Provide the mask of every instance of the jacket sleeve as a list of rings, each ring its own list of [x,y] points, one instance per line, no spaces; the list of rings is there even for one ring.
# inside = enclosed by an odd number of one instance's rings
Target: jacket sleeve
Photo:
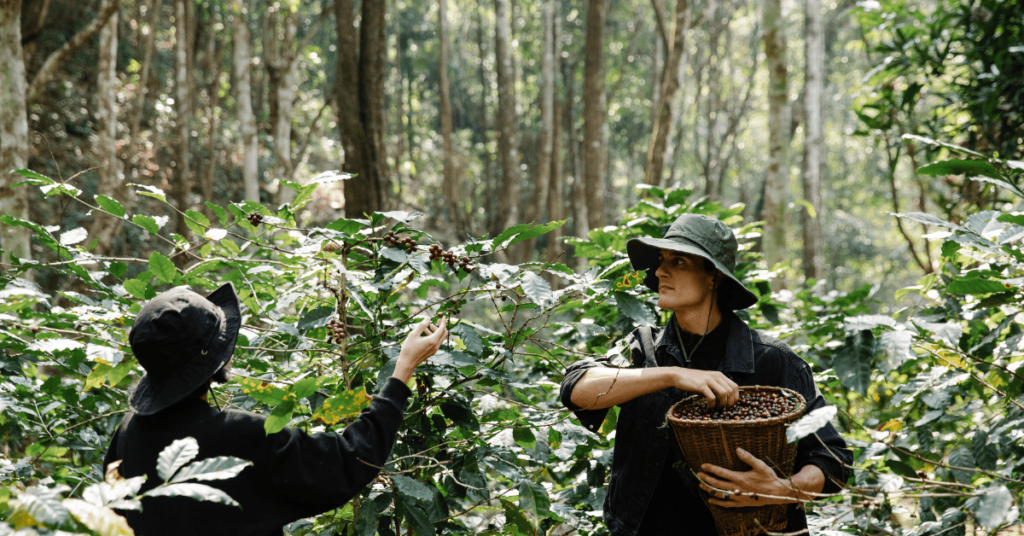
[[[853,463],[853,454],[846,446],[845,441],[830,421],[815,433],[802,438],[798,443],[794,469],[794,474],[807,465],[815,465],[825,474],[825,483],[822,493],[833,494],[840,491],[850,476],[849,466]],[[825,406],[826,402],[816,386],[808,364],[796,355],[789,357],[793,367],[787,374],[790,379],[790,387],[801,394],[809,404],[805,414]]]
[[[373,481],[388,459],[403,417],[403,410],[411,391],[401,381],[391,378],[356,420],[341,433],[327,432],[316,434],[308,434],[300,430],[288,428],[265,438],[269,442],[264,469],[268,470],[273,489],[297,503],[310,506],[309,515],[314,515],[347,502]]]

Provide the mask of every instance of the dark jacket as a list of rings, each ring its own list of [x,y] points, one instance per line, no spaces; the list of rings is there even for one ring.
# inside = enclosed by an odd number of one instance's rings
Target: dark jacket
[[[234,456],[254,463],[234,478],[201,482],[222,490],[240,504],[241,508],[180,497],[157,497],[142,499],[143,512],[120,511],[138,536],[187,535],[214,535],[281,536],[284,524],[339,507],[362,491],[376,476],[390,454],[410,391],[402,382],[391,378],[359,417],[340,434],[329,432],[313,434],[290,428],[268,436],[264,429],[265,417],[244,411],[214,409],[200,399],[189,399],[151,416],[127,415],[116,431],[104,460],[104,467],[116,460],[123,460],[118,471],[126,478],[147,474],[148,478],[142,490],[146,492],[162,482],[155,469],[158,454],[174,440],[194,436],[199,446],[198,460],[220,456]]]
[[[670,388],[639,397],[621,405],[617,423],[611,475],[604,505],[604,515],[609,531],[614,535],[635,535],[644,518],[674,441],[665,425],[665,416],[669,408],[690,393]],[[728,333],[721,359],[694,363],[695,367],[720,371],[741,386],[762,385],[786,387],[798,392],[808,401],[808,412],[824,406],[825,402],[814,382],[809,365],[782,342],[750,328],[732,312],[723,313],[723,323],[728,323]],[[794,470],[794,474],[809,463],[818,466],[827,478],[823,493],[836,493],[850,475],[843,465],[852,463],[852,454],[835,428],[830,423],[816,433],[799,441]],[[633,367],[658,367],[658,361],[676,366],[685,366],[675,331],[675,321],[667,327],[653,330],[653,342],[658,359],[647,359],[638,329],[630,335],[630,355]],[[571,402],[571,391],[589,368],[610,364],[586,358],[569,366],[561,385],[561,399],[564,405],[573,411],[586,428],[595,431],[600,427],[608,410],[581,410]],[[687,495],[679,498],[674,515],[680,520],[711,519],[707,506],[697,496]],[[796,503],[789,506],[789,532],[806,527],[806,516]]]

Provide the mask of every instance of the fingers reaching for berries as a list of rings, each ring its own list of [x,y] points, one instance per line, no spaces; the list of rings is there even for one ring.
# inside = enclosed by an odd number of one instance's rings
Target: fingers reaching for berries
[[[410,380],[415,369],[419,365],[437,352],[448,333],[447,324],[447,318],[442,317],[436,325],[431,323],[429,318],[425,318],[414,327],[403,343],[396,367],[392,376],[406,383]]]

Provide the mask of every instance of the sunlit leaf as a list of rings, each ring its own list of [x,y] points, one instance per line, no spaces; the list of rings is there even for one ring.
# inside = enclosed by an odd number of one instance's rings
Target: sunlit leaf
[[[94,505],[80,499],[66,499],[61,503],[77,520],[90,529],[104,536],[134,536],[134,532],[128,524],[126,519],[119,515],[109,508]]]
[[[176,496],[185,497],[197,500],[224,504],[239,507],[241,506],[225,492],[207,485],[194,483],[175,483],[164,486],[157,487],[144,494],[145,497]]]
[[[220,456],[191,463],[176,473],[170,482],[175,483],[190,480],[198,480],[202,481],[227,479],[235,477],[244,469],[252,464],[252,462],[230,456]]]
[[[832,418],[836,415],[837,410],[836,406],[828,405],[817,409],[807,414],[788,426],[786,433],[787,442],[795,442],[817,431],[828,424]]]
[[[166,283],[173,283],[177,277],[177,270],[172,261],[158,252],[154,252],[150,255],[148,264],[150,269],[157,278]]]
[[[182,439],[176,440],[162,450],[158,456],[157,461],[157,471],[160,478],[167,482],[178,470],[178,469],[191,460],[198,454],[199,450],[198,442],[193,437],[187,437]]]
[[[337,423],[342,419],[354,417],[358,415],[364,408],[368,407],[372,399],[366,393],[365,388],[359,388],[347,391],[344,391],[325,401],[317,411],[313,413],[312,419],[322,421],[327,424],[332,425]]]

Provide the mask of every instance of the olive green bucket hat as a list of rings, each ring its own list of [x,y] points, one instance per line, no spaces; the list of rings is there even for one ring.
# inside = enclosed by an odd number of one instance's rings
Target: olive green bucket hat
[[[718,301],[720,308],[731,310],[745,309],[755,304],[759,299],[739,281],[733,273],[735,268],[738,249],[737,240],[731,228],[718,219],[704,215],[688,213],[680,216],[669,227],[663,238],[632,238],[627,243],[627,252],[634,270],[647,270],[644,284],[653,291],[658,292],[659,282],[655,272],[659,265],[658,257],[662,249],[695,255],[710,260],[725,277],[719,288],[719,297]]]

